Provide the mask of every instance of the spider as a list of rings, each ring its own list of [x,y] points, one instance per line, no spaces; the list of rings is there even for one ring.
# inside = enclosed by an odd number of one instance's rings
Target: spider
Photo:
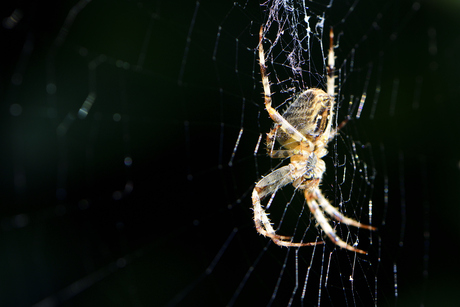
[[[377,228],[356,221],[341,214],[324,196],[319,186],[326,167],[324,162],[321,158],[327,154],[327,145],[335,136],[341,125],[336,129],[332,129],[335,89],[335,80],[334,73],[335,57],[333,47],[333,29],[330,30],[330,44],[328,57],[327,78],[327,93],[318,88],[311,88],[304,91],[297,96],[282,115],[271,106],[271,97],[270,82],[268,77],[263,46],[263,28],[261,26],[259,36],[259,62],[264,93],[265,107],[269,115],[274,122],[274,126],[267,135],[267,150],[270,158],[290,158],[290,164],[274,170],[255,184],[252,195],[254,221],[257,231],[264,236],[269,238],[278,245],[289,247],[299,247],[319,244],[324,242],[294,243],[292,237],[277,234],[273,227],[267,214],[261,204],[261,200],[270,195],[270,199],[266,207],[270,206],[276,192],[285,185],[292,184],[296,190],[303,190],[306,202],[318,225],[334,244],[351,251],[363,254],[367,253],[344,242],[336,233],[329,223],[328,216],[347,225],[370,230],[374,230]],[[274,150],[275,139],[281,144],[282,149]]]

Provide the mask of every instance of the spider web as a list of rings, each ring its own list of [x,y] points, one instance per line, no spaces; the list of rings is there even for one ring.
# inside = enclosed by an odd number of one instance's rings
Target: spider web
[[[3,57],[1,69],[2,149],[1,263],[0,294],[4,306],[108,305],[169,306],[213,305],[238,306],[255,305],[356,306],[453,304],[459,277],[454,251],[458,246],[458,146],[452,140],[458,96],[458,7],[445,1],[438,5],[412,1],[258,1],[216,2],[127,1],[123,2],[70,0],[41,3],[34,1],[6,4],[1,8]],[[263,139],[273,124],[264,109],[257,51],[260,25],[264,26],[264,45],[275,108],[282,113],[298,92],[310,87],[324,88],[330,27],[334,30],[336,63],[336,127],[348,119],[335,140],[329,144],[322,190],[333,205],[350,218],[379,227],[375,233],[330,221],[340,237],[370,253],[362,256],[336,247],[317,228],[301,194],[289,185],[277,193],[268,211],[276,229],[305,242],[325,241],[317,246],[283,249],[257,233],[253,225],[251,195],[255,182],[290,161],[268,158]]]

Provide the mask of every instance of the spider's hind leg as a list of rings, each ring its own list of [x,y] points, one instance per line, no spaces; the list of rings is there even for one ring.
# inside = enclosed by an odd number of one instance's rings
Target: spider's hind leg
[[[254,188],[252,195],[254,217],[254,221],[257,231],[262,235],[271,239],[275,243],[280,246],[293,247],[309,246],[324,243],[322,242],[294,243],[292,242],[292,237],[278,235],[272,225],[267,213],[261,204],[261,200],[270,195],[272,195],[266,207],[269,208],[276,192],[284,186],[293,182],[293,178],[290,174],[290,166],[284,166],[274,171],[259,181]]]
[[[362,228],[370,230],[376,230],[376,228],[372,226],[364,224],[352,219],[345,216],[341,213],[333,206],[330,203],[322,194],[319,194],[318,197],[319,204],[324,211],[330,216],[336,220],[347,225],[353,226],[358,228]]]
[[[345,224],[353,226],[360,228],[364,228],[372,230],[375,230],[375,228],[371,226],[362,224],[344,216],[335,208],[330,204],[328,200],[324,197],[319,189],[311,190],[305,189],[305,197],[310,210],[314,216],[319,226],[332,242],[342,248],[344,248],[354,252],[357,252],[363,254],[367,254],[367,252],[356,248],[348,244],[341,239],[336,233],[329,223],[327,219],[321,210],[321,208],[329,215],[338,221],[342,222]]]

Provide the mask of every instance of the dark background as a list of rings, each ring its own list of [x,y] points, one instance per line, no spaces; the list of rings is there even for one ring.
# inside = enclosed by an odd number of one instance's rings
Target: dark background
[[[76,1],[12,1],[0,7],[1,20],[19,8],[23,17],[13,29],[1,28],[0,149],[1,172],[0,231],[0,299],[2,306],[55,305],[141,305],[190,304],[225,305],[265,242],[255,232],[252,225],[249,194],[253,184],[268,167],[255,167],[253,153],[259,132],[266,132],[267,123],[261,114],[263,110],[253,49],[257,44],[256,30],[265,17],[257,2],[243,8],[232,4],[202,1],[195,21],[190,46],[186,42],[196,2],[190,1],[180,4],[164,1],[135,3],[128,1],[92,1],[77,15],[62,43],[58,39],[65,20]],[[344,30],[342,51],[350,50],[346,42],[359,42],[357,66],[363,68],[370,62],[375,62],[370,88],[380,79],[382,88],[374,119],[367,113],[351,124],[360,138],[372,144],[377,174],[374,202],[377,222],[385,217],[386,225],[378,225],[383,244],[381,257],[379,305],[428,306],[454,304],[459,283],[456,251],[460,249],[459,154],[458,136],[460,47],[459,21],[460,7],[450,2],[422,2],[419,10],[411,14],[411,1],[398,4],[375,3],[375,11],[359,5]],[[261,263],[256,297],[251,293],[242,293],[237,305],[266,304],[274,288],[264,288],[263,277],[271,268]],[[90,92],[96,90],[95,104],[85,119],[80,119],[77,113]],[[376,15],[382,13],[381,28],[363,41],[363,24],[368,26]],[[205,271],[227,239],[237,243],[226,249],[212,273],[207,275]],[[245,131],[232,166],[228,165],[241,124],[243,110]],[[392,268],[398,266],[398,300],[394,296]],[[235,74],[235,36],[240,38],[238,65],[241,71]],[[383,201],[385,177],[389,188],[389,206],[385,211]],[[222,26],[218,52],[212,60],[218,26]],[[366,70],[357,74],[356,91],[361,90]],[[149,39],[144,60],[141,56],[146,35]],[[415,84],[421,75],[423,81],[418,92]],[[132,166],[124,163],[126,157],[132,157]],[[121,121],[114,121],[115,112],[121,115]]]

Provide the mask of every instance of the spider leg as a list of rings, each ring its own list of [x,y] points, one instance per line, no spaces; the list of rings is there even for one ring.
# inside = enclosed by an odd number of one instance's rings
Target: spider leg
[[[303,141],[304,142],[308,141],[306,137],[296,129],[274,109],[271,105],[271,95],[270,84],[265,64],[265,56],[263,46],[263,26],[261,26],[259,36],[259,61],[264,91],[265,106],[267,111],[272,119],[275,123],[280,125],[281,129],[288,134],[295,140],[299,142]]]
[[[275,151],[270,151],[269,154],[270,157],[273,158],[281,159],[290,157],[291,156],[294,154],[292,150],[273,150]]]
[[[319,204],[324,211],[330,216],[336,220],[347,225],[353,226],[358,228],[362,228],[372,230],[376,230],[376,227],[364,224],[361,223],[345,216],[341,213],[333,206],[330,203],[321,193],[319,193],[318,198]]]
[[[262,235],[271,239],[276,244],[281,246],[294,247],[309,246],[323,243],[321,242],[295,243],[291,242],[292,237],[278,235],[273,227],[265,210],[261,204],[261,200],[268,195],[272,195],[266,207],[269,208],[276,192],[281,188],[286,185],[293,182],[293,178],[290,174],[290,167],[287,165],[274,171],[259,181],[254,188],[252,195],[254,218],[255,225],[258,232]]]
[[[327,93],[332,97],[336,96],[335,95],[335,80],[336,78],[334,74],[335,74],[335,63],[334,42],[334,34],[332,26],[329,33],[330,39],[330,43],[328,56],[327,77]]]
[[[281,159],[289,157],[295,154],[297,154],[294,149],[280,150],[274,150],[274,147],[277,135],[278,127],[279,129],[280,125],[276,124],[273,129],[272,128],[268,134],[267,132],[267,144],[266,144],[268,155],[272,158],[277,158]],[[283,145],[291,145],[287,143],[286,143]]]
[[[324,204],[321,204],[321,202],[327,201],[322,195],[321,191],[317,188],[313,190],[305,189],[305,197],[310,210],[314,216],[319,225],[324,232],[331,240],[335,244],[342,248],[344,248],[354,252],[357,252],[363,254],[367,254],[367,252],[353,247],[345,242],[337,235],[335,231],[331,226],[321,210],[317,200],[319,200],[322,208],[328,207]],[[329,204],[330,208],[332,206]],[[325,208],[326,213],[327,212]]]

